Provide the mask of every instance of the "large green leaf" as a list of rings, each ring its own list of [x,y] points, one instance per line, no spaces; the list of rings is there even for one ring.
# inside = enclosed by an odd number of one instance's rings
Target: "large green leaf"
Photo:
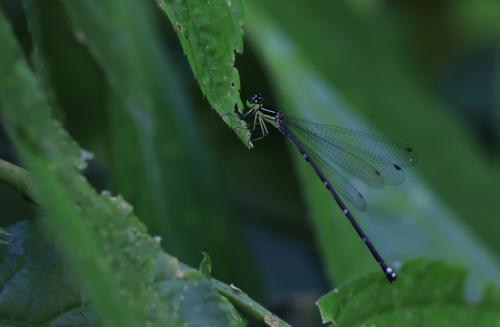
[[[160,6],[168,16],[177,34],[197,80],[204,94],[212,106],[221,116],[227,124],[231,126],[248,147],[251,147],[250,134],[245,124],[234,115],[234,110],[242,111],[242,105],[239,93],[240,87],[240,81],[238,71],[234,68],[235,58],[235,52],[242,53],[243,49],[243,39],[241,27],[243,23],[243,9],[242,0],[213,0],[209,1],[189,0],[157,0]]]
[[[5,19],[0,15],[0,42],[3,46],[0,56],[0,92],[2,115],[5,126],[23,160],[32,172],[35,183],[35,199],[43,208],[47,217],[45,221],[53,232],[72,271],[82,284],[102,322],[105,326],[172,325],[202,326],[207,325],[239,326],[243,324],[233,307],[217,293],[211,283],[199,272],[185,267],[174,258],[161,251],[159,238],[148,236],[144,225],[132,214],[132,207],[120,197],[112,197],[108,191],[99,196],[78,170],[84,168],[87,156],[51,116],[46,96],[41,90],[40,82],[29,69]]]
[[[65,110],[70,127],[79,124],[84,116],[97,112],[85,126],[86,130],[95,128],[105,149],[110,150],[109,173],[112,187],[130,201],[151,232],[162,237],[167,251],[193,266],[199,261],[202,250],[214,254],[215,275],[223,279],[237,281],[241,285],[251,287],[250,274],[242,273],[237,260],[246,254],[238,224],[228,215],[223,189],[217,186],[221,182],[210,159],[213,155],[203,138],[203,128],[183,87],[182,78],[172,59],[161,45],[147,7],[135,1],[106,1],[97,3],[85,1],[63,1],[48,7],[36,1],[27,1],[27,11],[37,51],[41,56],[45,69],[51,77],[52,84]],[[100,92],[86,89],[71,99],[72,89],[80,87],[80,76],[100,88],[107,101],[85,103],[106,108],[108,113],[99,112],[99,108],[81,108],[80,103]],[[92,72],[92,64],[103,71],[104,80],[99,73],[94,77],[73,67],[73,59]],[[68,57],[54,63],[60,51],[60,42],[64,43]],[[87,52],[92,53],[93,58],[82,59]],[[85,41],[78,45],[73,35]],[[68,69],[75,74],[70,77],[65,74]],[[119,39],[116,44],[108,40]]]
[[[46,326],[50,327],[61,326],[97,326],[95,316],[91,310],[88,302],[71,276],[55,250],[50,237],[41,226],[41,220],[24,220],[8,228],[9,235],[6,239],[10,246],[0,248],[1,255],[0,266],[0,278],[2,282],[0,296],[0,325],[5,327],[10,326]]]
[[[466,275],[466,270],[436,262],[416,261],[404,265],[402,271],[402,278],[395,285],[389,285],[380,274],[371,274],[357,279],[323,296],[318,302],[324,324],[330,322],[339,327],[356,326],[429,326],[437,327],[446,326],[500,326],[500,290],[496,287],[489,287],[481,300],[476,303],[471,303],[464,300],[464,291]]]
[[[477,290],[487,281],[495,281],[500,283],[500,266],[494,254],[472,233],[464,227],[459,218],[446,208],[411,168],[404,184],[397,187],[389,187],[383,190],[374,190],[360,185],[369,202],[369,212],[354,211],[355,215],[384,256],[394,262],[421,256],[432,258],[440,258],[463,264],[471,271],[471,290]],[[248,30],[250,38],[264,60],[277,91],[285,113],[327,124],[336,124],[370,132],[371,128],[343,102],[332,88],[311,66],[296,43],[265,14],[265,10],[254,4],[248,4],[247,9]],[[344,281],[351,278],[355,275],[377,267],[364,245],[310,168],[298,154],[292,149],[310,208],[320,247],[330,279],[334,281]]]
[[[421,59],[414,56],[417,51],[412,49],[405,30],[408,26],[400,23],[405,20],[390,19],[386,16],[354,9],[350,1],[313,1],[314,6],[308,1],[263,1],[258,1],[259,11],[268,15],[272,20],[299,49],[308,62],[328,85],[333,86],[344,102],[349,104],[349,110],[359,112],[365,120],[374,125],[380,133],[411,144],[417,151],[419,162],[417,168],[435,194],[431,197],[452,208],[458,219],[471,228],[496,254],[500,254],[500,239],[495,231],[500,228],[500,220],[492,218],[492,213],[500,212],[500,204],[496,196],[500,191],[500,170],[493,167],[485,154],[481,153],[473,139],[458,120],[448,113],[451,109],[436,96],[435,83],[425,83],[431,77],[423,75],[424,69],[416,64]],[[308,21],[307,28],[296,22]],[[338,114],[330,105],[330,115]],[[436,222],[442,219],[438,216],[433,216]],[[285,112],[290,108],[284,107]]]

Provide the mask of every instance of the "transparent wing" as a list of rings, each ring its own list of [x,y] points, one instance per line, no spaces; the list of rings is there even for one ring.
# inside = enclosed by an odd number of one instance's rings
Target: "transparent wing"
[[[314,149],[309,147],[303,143],[303,145],[308,152],[310,156],[317,164],[328,179],[332,185],[336,192],[338,192],[343,198],[347,200],[357,208],[364,211],[367,207],[365,200],[362,194],[357,190],[355,186],[350,183],[343,175],[341,171],[334,166],[331,162],[327,161],[320,156]]]
[[[346,172],[371,186],[378,187],[389,184],[401,184],[404,180],[404,173],[402,168],[410,166],[417,162],[417,158],[412,148],[403,145],[393,140],[370,134],[340,127],[318,124],[307,120],[285,117],[284,122],[290,130],[303,144],[306,148],[314,150],[318,157],[334,166],[340,167]]]

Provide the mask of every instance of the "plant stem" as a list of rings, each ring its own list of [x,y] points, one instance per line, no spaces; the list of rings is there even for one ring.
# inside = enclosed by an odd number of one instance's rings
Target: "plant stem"
[[[232,285],[228,285],[215,279],[211,279],[216,289],[232,303],[237,308],[257,320],[264,323],[268,326],[275,327],[292,327],[290,325],[259,304],[250,298],[246,293]]]
[[[24,169],[20,167],[1,159],[0,160],[0,182],[5,184],[15,189],[26,201],[34,202],[34,190],[32,178],[30,173]]]
[[[273,327],[292,327],[290,325],[253,300],[245,293],[232,285],[228,285],[222,282],[212,278],[211,280],[218,292],[225,297],[236,307],[250,316],[259,321],[263,322],[267,325]],[[4,160],[0,159],[0,183],[3,183],[13,188],[25,199],[34,202],[33,182],[30,173],[24,169]]]

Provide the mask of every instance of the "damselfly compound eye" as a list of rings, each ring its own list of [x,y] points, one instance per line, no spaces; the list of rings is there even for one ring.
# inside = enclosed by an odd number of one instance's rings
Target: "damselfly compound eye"
[[[248,98],[247,103],[248,104],[252,105],[259,104],[262,102],[263,98],[263,96],[259,93],[257,93]]]

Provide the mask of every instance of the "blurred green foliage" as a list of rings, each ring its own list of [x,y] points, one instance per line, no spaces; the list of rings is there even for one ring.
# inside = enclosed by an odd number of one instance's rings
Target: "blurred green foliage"
[[[1,185],[2,227],[14,231],[9,247],[3,249],[2,271],[10,271],[10,262],[38,262],[47,281],[25,280],[25,294],[6,292],[12,284],[4,283],[0,319],[23,323],[23,316],[38,317],[37,322],[60,313],[37,297],[39,312],[9,309],[24,301],[38,285],[43,290],[53,289],[52,280],[68,273],[63,265],[51,270],[47,262],[60,255],[78,281],[63,291],[43,291],[63,308],[75,303],[87,311],[87,297],[104,326],[168,322],[173,326],[243,325],[243,321],[224,297],[216,293],[207,276],[183,265],[198,266],[204,250],[211,258],[211,275],[239,287],[297,325],[318,325],[317,315],[309,315],[315,299],[335,285],[348,283],[320,300],[322,318],[341,326],[365,324],[396,325],[469,326],[471,321],[490,326],[499,325],[498,288],[491,286],[482,296],[486,284],[500,284],[500,201],[500,171],[498,163],[500,150],[500,3],[496,1],[324,1],[163,0],[146,2],[127,0],[42,2],[1,0],[0,4],[16,35],[0,15],[0,107],[2,125],[10,138],[0,137],[0,158],[24,165],[33,175],[42,212]],[[377,133],[409,143],[418,151],[419,165],[409,171],[404,185],[377,190],[361,187],[368,200],[369,211],[354,213],[384,256],[397,265],[403,263],[399,285],[387,285],[370,255],[314,174],[279,134],[275,132],[249,152],[249,131],[233,111],[243,111],[241,100],[257,91],[264,93],[266,105],[293,116]],[[35,244],[37,259],[29,251],[13,255],[17,246],[29,249]],[[405,263],[420,257],[439,261]],[[84,298],[73,299],[81,284]],[[483,299],[476,306],[469,303],[470,298]],[[42,220],[50,232],[39,231]],[[202,273],[210,270],[203,260]],[[412,308],[423,301],[426,308]],[[89,325],[75,319],[74,325]],[[40,217],[30,222],[22,219]]]
[[[86,166],[89,155],[76,144],[52,116],[48,101],[38,79],[28,67],[5,19],[0,15],[0,41],[7,49],[0,54],[0,75],[0,95],[2,99],[2,114],[7,131],[20,155],[32,173],[35,184],[35,201],[40,204],[48,218],[45,220],[58,241],[65,259],[73,269],[95,307],[101,321],[105,326],[178,325],[202,326],[208,323],[214,325],[240,326],[244,323],[224,296],[219,295],[210,281],[199,272],[183,265],[176,259],[161,251],[160,245],[161,237],[153,237],[146,233],[146,227],[132,214],[132,208],[121,196],[115,197],[105,190],[99,196],[80,173]]]

